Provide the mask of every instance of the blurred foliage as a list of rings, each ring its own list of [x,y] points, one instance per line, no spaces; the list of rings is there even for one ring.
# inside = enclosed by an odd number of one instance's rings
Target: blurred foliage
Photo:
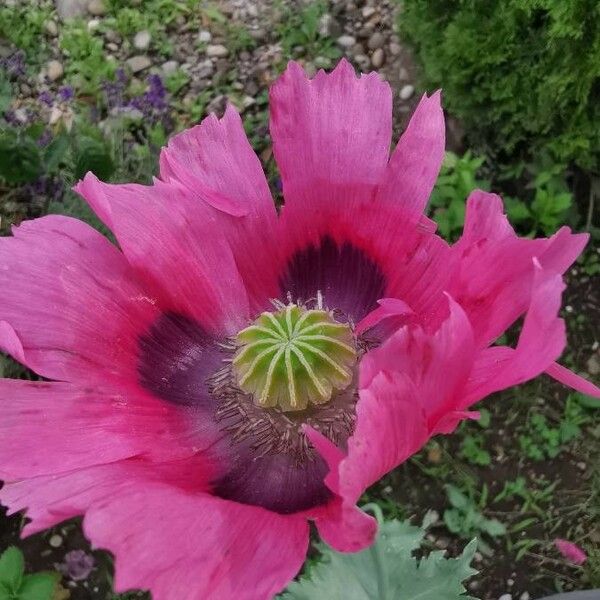
[[[600,171],[600,4],[595,0],[509,0],[502,2],[491,0],[465,0],[450,3],[445,0],[405,0],[399,19],[400,30],[415,46],[424,68],[424,76],[428,88],[443,87],[446,107],[463,121],[472,147],[483,148],[503,159],[518,156],[532,158],[545,151],[555,162],[566,164],[572,162],[585,169]]]

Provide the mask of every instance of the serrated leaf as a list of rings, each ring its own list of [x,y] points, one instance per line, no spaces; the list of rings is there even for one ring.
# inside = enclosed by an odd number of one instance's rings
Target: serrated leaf
[[[25,576],[21,587],[16,598],[19,600],[52,600],[57,583],[60,577],[57,573],[47,572],[41,572]]]
[[[24,567],[24,558],[22,552],[13,545],[4,551],[0,557],[0,583],[10,592],[16,592],[19,588],[23,579]]]
[[[411,554],[420,544],[425,530],[400,521],[390,521],[381,525],[377,540],[372,547],[356,554],[340,554],[326,547],[323,551],[323,560],[312,568],[308,576],[290,585],[280,600],[313,600],[318,597],[333,600],[466,600],[462,581],[476,573],[470,566],[476,547],[475,541],[471,542],[460,557],[453,559],[445,559],[442,552],[435,552],[419,561]]]

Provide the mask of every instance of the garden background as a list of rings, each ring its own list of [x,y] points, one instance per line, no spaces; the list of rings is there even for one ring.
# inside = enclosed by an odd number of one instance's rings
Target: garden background
[[[0,15],[0,232],[7,235],[12,224],[48,213],[72,214],[101,229],[101,225],[69,187],[89,169],[105,180],[149,182],[156,169],[158,151],[172,133],[197,122],[212,111],[222,115],[227,99],[241,111],[247,133],[264,166],[275,197],[282,201],[268,130],[267,89],[290,58],[299,60],[309,72],[331,67],[345,55],[359,71],[378,70],[394,89],[394,128],[396,140],[422,92],[441,88],[448,121],[446,162],[428,208],[444,237],[454,241],[462,229],[465,196],[475,187],[502,193],[511,222],[522,235],[548,235],[565,223],[592,236],[585,253],[569,274],[563,314],[569,330],[569,345],[562,362],[597,383],[600,368],[600,5],[595,0],[467,0],[451,3],[444,0],[339,0],[302,2],[298,0],[3,0]],[[387,523],[389,536],[407,519],[420,529],[403,529],[418,554],[403,558],[416,568],[420,557],[463,556],[445,563],[472,596],[486,600],[533,600],[551,592],[600,588],[600,403],[543,378],[487,399],[479,422],[464,423],[455,435],[439,438],[373,488],[364,498]],[[111,591],[112,566],[109,554],[90,550],[76,520],[21,541],[22,516],[0,517],[0,552],[14,543],[24,552],[26,572],[55,571],[54,600],[146,598],[144,591],[116,597]],[[325,578],[312,594],[290,587],[289,598],[318,597],[349,567],[316,546],[305,568],[304,580]],[[554,547],[556,537],[574,541],[586,551],[589,559],[582,565],[570,564]],[[34,376],[0,354],[0,377]],[[330,570],[318,571],[329,560]]]

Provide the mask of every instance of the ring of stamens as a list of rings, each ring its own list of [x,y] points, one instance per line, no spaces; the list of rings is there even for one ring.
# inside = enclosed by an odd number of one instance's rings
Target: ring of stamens
[[[256,405],[266,408],[278,407],[281,411],[297,411],[306,409],[309,403],[319,405],[329,401],[335,389],[343,390],[351,383],[357,355],[353,333],[349,325],[335,321],[330,312],[322,309],[310,309],[291,303],[275,312],[264,312],[248,327],[239,332],[236,337],[237,350],[231,363],[240,389],[253,396]]]

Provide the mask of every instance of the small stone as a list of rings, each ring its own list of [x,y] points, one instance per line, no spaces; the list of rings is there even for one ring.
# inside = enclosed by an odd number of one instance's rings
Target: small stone
[[[214,70],[214,66],[210,58],[205,60],[198,63],[196,75],[200,79],[212,77]]]
[[[483,555],[479,552],[475,552],[474,557],[475,562],[481,563],[482,561],[483,563]]]
[[[593,354],[588,360],[586,364],[586,367],[589,374],[594,376],[600,374],[600,358],[597,354]]]
[[[385,56],[383,48],[377,48],[373,53],[371,58],[371,62],[374,68],[378,69],[383,66],[385,60]]]
[[[399,96],[401,100],[406,100],[410,99],[413,95],[415,90],[413,85],[407,84],[402,87],[400,91]]]
[[[530,600],[530,594],[526,591],[527,592],[523,592],[519,598],[519,600]]]
[[[371,35],[368,41],[368,45],[369,49],[374,50],[380,48],[382,48],[385,42],[385,37],[381,32],[377,31]]]
[[[256,102],[255,98],[249,95],[245,95],[243,99],[242,100],[242,105],[244,109],[246,109],[254,105]]]
[[[94,16],[104,16],[106,13],[106,8],[103,0],[91,0],[88,4],[87,9],[90,14]]]
[[[223,58],[229,56],[229,51],[224,45],[218,44],[213,45],[208,45],[206,49],[206,55],[210,58]]]
[[[133,44],[136,49],[143,51],[148,49],[150,45],[151,41],[151,35],[149,31],[145,30],[137,32],[134,37]]]
[[[45,23],[44,28],[46,32],[46,33],[52,37],[56,37],[58,34],[58,26],[55,20],[50,20]]]
[[[337,38],[337,44],[341,47],[345,49],[348,49],[352,47],[356,43],[356,39],[352,36],[348,35],[343,35]]]
[[[514,579],[510,578],[506,580],[508,581],[506,582],[508,587],[513,587],[515,582]]]
[[[59,17],[64,20],[70,19],[84,15],[86,10],[86,0],[56,0],[56,7]]]
[[[57,60],[52,60],[48,62],[46,69],[48,78],[52,81],[56,81],[62,78],[64,74],[64,68],[61,62]]]
[[[587,469],[587,465],[585,462],[581,461],[582,462],[577,462],[577,464],[576,465],[579,470],[583,472]]]
[[[101,23],[100,19],[96,18],[92,18],[94,19],[89,20],[87,24],[87,28],[89,32],[93,32],[95,30],[99,27]]]
[[[107,41],[112,43],[116,43],[117,44],[121,42],[121,37],[116,31],[109,29],[105,31],[104,35]]]
[[[508,593],[506,594],[504,594],[499,597],[498,600],[512,600],[512,595]]]
[[[374,15],[376,11],[375,7],[369,6],[364,6],[361,12],[363,18],[367,19]]]
[[[144,70],[148,68],[152,65],[152,62],[148,56],[142,55],[137,55],[127,59],[126,63],[129,68],[133,73],[137,73]]]
[[[212,39],[212,35],[210,31],[206,30],[201,30],[198,35],[198,41],[201,43],[209,43]]]
[[[62,545],[63,541],[63,539],[60,535],[56,534],[55,534],[50,537],[49,541],[49,545],[54,548],[58,548]]]
[[[323,37],[330,37],[328,38],[338,37],[342,33],[342,29],[338,21],[329,13],[325,13],[319,20],[318,29],[319,34]]]
[[[401,53],[402,49],[401,45],[397,43],[393,42],[389,45],[390,52],[393,56],[397,56]]]
[[[179,63],[175,60],[169,60],[164,63],[161,67],[161,69],[164,75],[170,75],[176,72],[179,67]]]
[[[370,67],[370,61],[369,57],[363,54],[359,54],[354,56],[354,59],[358,65],[361,71],[364,72],[368,71]]]

